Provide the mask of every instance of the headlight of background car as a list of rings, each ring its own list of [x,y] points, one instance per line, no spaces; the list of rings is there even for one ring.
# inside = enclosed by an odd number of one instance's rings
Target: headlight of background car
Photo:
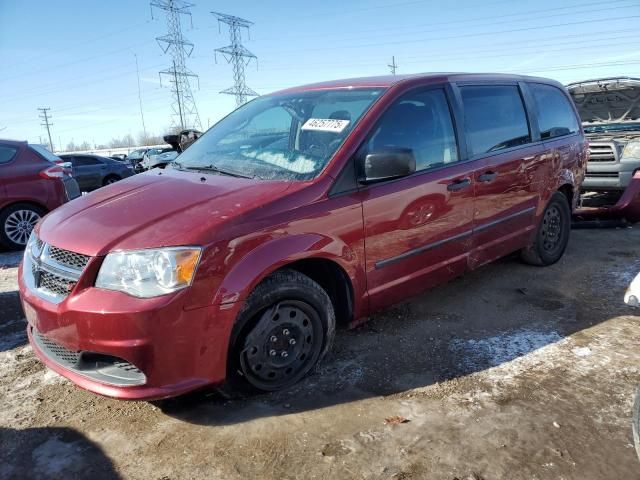
[[[96,283],[96,287],[124,292],[137,297],[147,298],[167,294],[188,287],[192,282],[201,254],[201,248],[195,247],[176,247],[172,248],[116,252],[107,255],[100,269]]]
[[[640,158],[640,141],[632,141],[627,143],[624,149],[622,157],[625,158]]]

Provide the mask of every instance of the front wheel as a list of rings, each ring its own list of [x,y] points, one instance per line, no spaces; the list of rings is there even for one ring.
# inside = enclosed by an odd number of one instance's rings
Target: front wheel
[[[534,265],[541,266],[547,266],[556,263],[563,255],[569,240],[569,236],[571,227],[571,212],[566,196],[560,192],[555,192],[552,196],[543,214],[538,227],[534,243],[529,247],[522,250],[521,255],[524,262]]]
[[[331,301],[326,292],[312,279],[294,270],[281,270],[267,277],[248,298],[243,309],[239,315],[232,336],[228,361],[227,383],[234,389],[248,387],[252,390],[267,391],[277,391],[293,385],[310,372],[328,351],[335,333],[335,315]]]

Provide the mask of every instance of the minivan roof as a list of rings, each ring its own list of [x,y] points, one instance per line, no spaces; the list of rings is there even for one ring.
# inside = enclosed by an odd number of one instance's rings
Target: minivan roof
[[[315,83],[293,87],[274,92],[274,94],[279,94],[315,90],[351,88],[381,87],[386,88],[402,83],[412,81],[430,80],[434,83],[439,82],[451,82],[456,81],[460,82],[475,81],[533,81],[539,83],[545,83],[554,85],[564,89],[563,85],[557,81],[546,78],[518,75],[510,74],[488,73],[455,73],[446,72],[442,73],[424,73],[400,75],[391,75],[353,78],[336,80]]]

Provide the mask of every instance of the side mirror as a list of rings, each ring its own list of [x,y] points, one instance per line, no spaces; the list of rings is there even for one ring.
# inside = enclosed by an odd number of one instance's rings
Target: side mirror
[[[367,184],[408,176],[416,171],[416,161],[412,149],[407,148],[388,147],[367,154],[364,160],[363,177],[359,179],[360,183]]]

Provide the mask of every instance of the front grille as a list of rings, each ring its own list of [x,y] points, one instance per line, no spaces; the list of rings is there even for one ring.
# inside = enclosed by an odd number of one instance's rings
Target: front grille
[[[615,162],[616,160],[614,149],[613,145],[609,144],[591,144],[589,147],[590,156],[589,161],[592,162]]]
[[[66,297],[77,283],[73,281],[46,271],[42,271],[40,274],[40,278],[39,287],[61,296]]]
[[[78,270],[84,269],[91,257],[81,254],[58,248],[50,245],[49,248],[49,254],[50,258],[62,265]]]
[[[619,173],[615,172],[591,172],[587,171],[586,176],[590,177],[605,178],[617,178]]]

